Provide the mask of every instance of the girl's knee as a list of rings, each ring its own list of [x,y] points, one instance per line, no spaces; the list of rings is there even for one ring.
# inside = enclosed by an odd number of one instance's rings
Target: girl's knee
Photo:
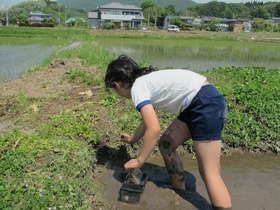
[[[201,177],[204,182],[212,182],[214,180],[221,179],[221,175],[219,171],[213,170],[205,170],[201,168],[199,168],[199,172]]]
[[[160,138],[158,142],[159,147],[161,151],[168,150],[170,150],[171,144],[169,141],[164,138]]]
[[[172,150],[172,146],[171,142],[172,144],[171,137],[168,135],[164,135],[162,136],[161,136],[158,142],[159,150],[160,148],[161,153],[170,153]]]

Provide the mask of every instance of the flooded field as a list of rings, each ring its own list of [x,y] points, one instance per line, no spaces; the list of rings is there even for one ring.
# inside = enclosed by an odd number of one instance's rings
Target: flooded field
[[[173,67],[176,68],[186,68],[199,71],[208,70],[221,67],[234,67],[257,66],[269,68],[275,68],[280,69],[280,51],[277,44],[269,42],[240,41],[202,40],[175,40],[169,40],[159,39],[157,40],[125,38],[99,38],[99,43],[116,56],[123,54],[128,55],[138,61],[145,61],[149,64],[159,68]]]
[[[138,205],[122,203],[119,199],[119,190],[122,184],[120,175],[123,171],[122,163],[118,162],[111,163],[106,170],[101,170],[105,166],[100,164],[101,172],[97,178],[101,183],[104,189],[103,195],[111,209],[126,210],[136,209],[143,210],[155,210],[159,209],[168,210],[198,209],[203,210],[211,209],[207,193],[202,180],[198,172],[197,167],[196,160],[189,157],[183,158],[185,170],[185,176],[187,184],[186,198],[182,198],[172,190],[164,164],[161,158],[150,159],[141,170],[147,174],[149,178],[141,197]],[[273,155],[261,155],[235,154],[228,157],[222,157],[222,175],[231,195],[233,205],[233,209],[244,210],[252,209],[257,210],[275,210],[279,209],[280,180],[280,158]]]
[[[209,35],[205,34],[202,36],[214,36],[214,40],[195,39],[196,34],[191,34],[191,39],[165,39],[161,37],[166,34],[157,32],[160,39],[151,39],[151,37],[143,38],[136,38],[129,37],[123,38],[116,35],[108,36],[107,31],[93,31],[93,36],[97,36],[96,41],[111,53],[117,56],[121,54],[125,54],[140,62],[144,61],[153,66],[159,68],[165,68],[169,67],[178,68],[186,68],[199,71],[222,67],[234,67],[257,66],[280,69],[280,64],[279,35],[274,35],[277,33],[269,34],[270,38],[265,38],[261,36],[253,33],[248,35],[246,33],[236,35],[232,34],[218,33],[219,34],[212,33]],[[40,63],[45,58],[55,51],[56,48],[52,45],[29,44],[21,45],[11,43],[8,45],[0,44],[0,80],[9,80],[19,78],[20,74]],[[190,34],[181,33],[177,36],[190,36]],[[132,33],[138,36],[138,32],[123,32],[128,34]],[[231,35],[234,39],[227,40]],[[105,38],[101,35],[105,32]],[[246,35],[246,39],[243,37]]]
[[[9,45],[1,45],[0,50],[0,80],[9,80],[19,78],[20,74],[29,69],[37,65],[41,62],[48,56],[55,51],[56,47],[52,46],[42,46],[38,44],[31,44],[29,45],[17,45],[13,46]]]

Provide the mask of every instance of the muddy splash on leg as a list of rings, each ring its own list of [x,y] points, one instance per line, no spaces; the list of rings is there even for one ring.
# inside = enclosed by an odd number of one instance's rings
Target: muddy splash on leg
[[[165,163],[173,188],[178,189],[185,190],[184,170],[183,167],[182,161],[178,154],[177,154],[176,150],[177,149],[172,146],[172,141],[171,136],[169,132],[167,132],[160,138],[159,143],[159,147],[160,151]]]

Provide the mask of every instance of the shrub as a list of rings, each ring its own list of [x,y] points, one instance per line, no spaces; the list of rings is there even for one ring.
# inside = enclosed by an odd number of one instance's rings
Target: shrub
[[[280,24],[278,24],[274,26],[273,31],[276,32],[280,32]]]
[[[265,20],[261,19],[257,20],[252,23],[252,25],[255,31],[272,31],[272,24],[269,22]]]
[[[111,22],[107,22],[106,24],[105,22],[104,28],[108,30],[114,29],[115,27],[115,23]]]

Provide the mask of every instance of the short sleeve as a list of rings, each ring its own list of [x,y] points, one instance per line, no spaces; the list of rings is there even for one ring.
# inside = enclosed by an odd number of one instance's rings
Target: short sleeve
[[[142,79],[138,78],[134,83],[132,88],[131,90],[131,94],[132,100],[137,110],[140,111],[142,107],[148,104],[152,104],[151,99],[151,94],[150,94],[147,82],[141,78]]]

